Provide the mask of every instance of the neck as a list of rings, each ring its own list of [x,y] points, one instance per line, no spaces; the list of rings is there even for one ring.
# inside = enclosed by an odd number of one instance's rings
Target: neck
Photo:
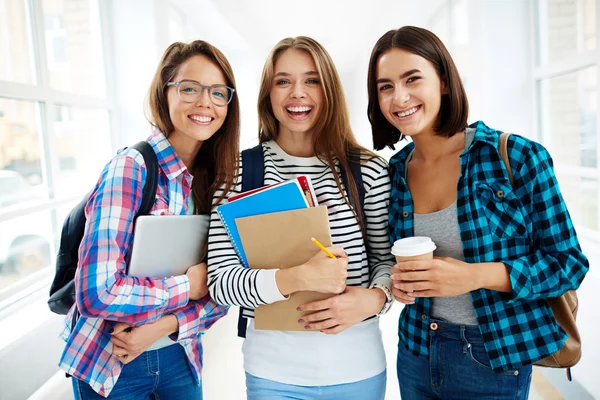
[[[310,157],[314,156],[313,140],[313,136],[312,132],[293,132],[280,126],[278,134],[275,140],[281,149],[291,156],[302,157]]]
[[[464,132],[459,132],[450,138],[434,135],[436,134],[430,133],[426,134],[422,133],[411,138],[415,145],[415,150],[413,155],[413,159],[422,161],[426,163],[433,163],[449,155],[453,155],[457,152],[462,152],[464,149]]]
[[[169,142],[188,170],[190,170],[190,168],[193,164],[194,160],[200,149],[203,144],[203,141],[199,141],[182,134],[176,132],[172,132],[168,139]]]

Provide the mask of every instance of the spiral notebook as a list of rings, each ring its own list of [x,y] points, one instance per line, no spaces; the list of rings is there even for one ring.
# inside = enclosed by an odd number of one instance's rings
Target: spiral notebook
[[[245,217],[299,209],[308,208],[309,206],[303,191],[298,181],[292,180],[279,185],[268,188],[264,190],[217,207],[217,212],[230,239],[242,263],[245,267],[249,267],[236,224],[235,219]]]

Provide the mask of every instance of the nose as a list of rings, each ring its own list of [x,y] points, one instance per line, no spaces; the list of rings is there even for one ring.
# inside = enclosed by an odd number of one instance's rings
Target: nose
[[[292,87],[291,94],[290,94],[292,98],[303,98],[307,95],[306,94],[304,86],[302,82],[295,82]]]
[[[207,107],[211,106],[212,102],[210,98],[209,88],[202,88],[195,103],[195,105],[200,107],[201,106]]]
[[[397,105],[403,105],[407,103],[410,98],[410,95],[409,90],[400,86],[395,87],[394,98],[394,103]]]

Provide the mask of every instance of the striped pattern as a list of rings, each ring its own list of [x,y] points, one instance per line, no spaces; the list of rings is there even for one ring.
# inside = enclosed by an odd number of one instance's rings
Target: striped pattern
[[[79,266],[75,277],[77,303],[81,316],[71,332],[71,323],[75,306],[65,318],[65,327],[61,335],[67,343],[59,364],[61,368],[71,375],[90,384],[95,391],[104,396],[108,396],[115,385],[123,365],[112,354],[109,331],[117,321],[137,326],[153,322],[165,314],[174,314],[179,322],[179,332],[171,337],[184,346],[190,362],[194,367],[196,378],[200,381],[202,362],[202,347],[200,334],[226,313],[227,308],[216,305],[210,298],[189,302],[189,281],[185,275],[161,279],[140,278],[126,275],[126,258],[133,235],[133,218],[141,204],[143,187],[146,177],[146,171],[142,155],[134,149],[129,149],[115,156],[104,169],[95,188],[90,195],[85,211],[87,220],[84,236],[79,251]],[[152,215],[186,215],[192,177],[163,134],[156,130],[148,140],[157,155],[159,167],[157,193],[154,205],[151,211]]]
[[[471,292],[471,297],[492,368],[497,372],[517,369],[550,355],[562,347],[566,334],[556,323],[546,298],[559,296],[570,290],[578,288],[589,268],[588,260],[582,253],[576,234],[553,171],[552,159],[544,147],[537,143],[516,135],[511,135],[508,140],[508,151],[515,184],[510,184],[507,171],[498,151],[498,142],[501,132],[489,128],[480,121],[470,126],[476,129],[474,141],[461,156],[461,174],[457,189],[457,213],[465,261],[472,263],[502,262],[507,266],[513,290],[509,294],[484,289]],[[406,159],[415,146],[411,142],[391,159],[392,187],[389,228],[392,240],[414,236],[413,202],[406,181]],[[428,336],[431,299],[418,298],[415,304],[405,307],[400,317],[399,332],[400,340],[416,355],[428,356]]]
[[[362,171],[365,190],[365,211],[369,253],[368,253],[357,221],[352,211],[344,201],[335,183],[332,171],[322,162],[315,157],[309,158],[292,157],[284,153],[274,141],[263,143],[265,167],[265,186],[291,179],[299,175],[306,175],[311,178],[319,204],[327,206],[329,217],[333,244],[344,248],[349,257],[347,286],[370,287],[377,282],[390,286],[389,269],[395,262],[390,252],[391,248],[387,233],[387,224],[390,183],[386,161],[380,158],[369,158],[365,155],[362,160]],[[253,308],[266,303],[257,287],[263,271],[243,268],[216,212],[212,213],[209,238],[208,270],[210,295],[220,304],[242,306],[247,317],[253,317]],[[241,192],[241,165],[234,193]]]

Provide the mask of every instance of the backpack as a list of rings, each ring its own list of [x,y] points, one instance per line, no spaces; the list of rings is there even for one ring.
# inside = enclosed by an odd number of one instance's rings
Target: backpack
[[[533,364],[541,367],[562,368],[567,368],[566,372],[568,381],[572,380],[571,367],[577,364],[581,357],[581,340],[578,328],[576,324],[576,319],[578,308],[578,298],[575,290],[571,290],[559,297],[549,298],[547,300],[553,312],[555,320],[566,333],[568,337],[562,348],[553,354]],[[509,162],[507,146],[508,138],[511,133],[502,133],[499,140],[499,151],[508,173],[510,184],[514,185],[514,180],[511,167]]]
[[[84,234],[86,220],[85,209],[88,199],[88,195],[77,205],[73,209],[66,218],[62,229],[60,243],[56,261],[56,272],[50,288],[50,294],[48,305],[51,311],[57,314],[66,315],[76,301],[74,276],[78,265],[79,247]],[[141,205],[135,216],[146,215],[150,212],[156,196],[158,173],[158,162],[155,152],[148,142],[142,141],[131,146],[142,154],[147,170],[146,180],[144,185]]]
[[[262,143],[252,148],[248,149],[241,152],[243,170],[242,171],[242,192],[244,192],[264,186],[264,157]],[[366,221],[364,210],[364,203],[365,193],[361,170],[360,158],[360,154],[352,153],[348,153],[348,159],[351,173],[356,183],[357,187],[359,202],[363,221]],[[246,338],[247,322],[247,318],[243,316],[243,307],[240,307],[238,321],[238,337]],[[349,187],[345,169],[340,169],[340,177],[345,189]],[[348,196],[350,203],[354,209],[357,209],[353,198]]]

